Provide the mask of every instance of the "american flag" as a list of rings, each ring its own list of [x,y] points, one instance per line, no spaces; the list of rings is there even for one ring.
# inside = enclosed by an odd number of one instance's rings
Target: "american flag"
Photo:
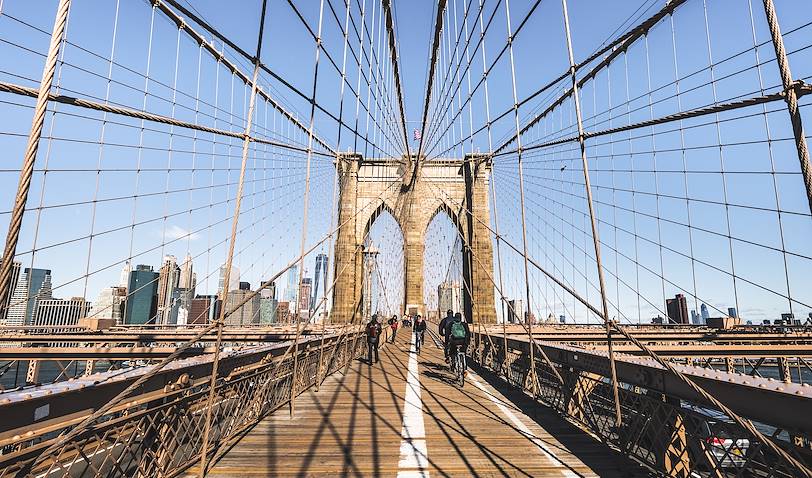
[[[418,129],[414,129],[413,132],[413,139],[416,140],[416,141],[421,139],[421,133]]]

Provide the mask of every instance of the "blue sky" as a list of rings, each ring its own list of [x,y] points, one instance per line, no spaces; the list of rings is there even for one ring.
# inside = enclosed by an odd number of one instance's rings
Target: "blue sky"
[[[791,307],[798,317],[809,313],[812,227],[785,108],[779,103],[685,122],[681,133],[675,124],[590,140],[588,151],[613,316],[644,322],[664,308],[664,299],[680,292],[689,296],[689,309],[704,301],[721,312],[736,305],[745,318],[772,319]],[[20,245],[21,260],[39,266],[53,269],[60,296],[85,295],[92,300],[99,289],[116,280],[122,259],[158,266],[161,254],[194,255],[199,276],[215,276],[204,288],[216,288],[216,269],[224,258],[239,171],[241,141],[166,127],[60,106],[48,117],[42,142]],[[776,89],[778,78],[760,1],[707,2],[691,0],[581,89],[586,130],[598,130]],[[250,90],[145,1],[76,1],[73,5],[57,86],[67,94],[107,101],[232,131],[243,130]],[[597,281],[583,194],[583,176],[576,142],[524,154],[529,254],[597,304]],[[254,143],[251,150],[236,258],[244,278],[255,284],[297,256],[300,245],[306,156]],[[3,0],[0,21],[1,80],[35,87],[45,50],[52,22],[56,1]],[[559,1],[542,1],[514,41],[516,88],[520,100],[567,70],[568,62]],[[286,1],[269,0],[261,58],[267,66],[308,96],[313,90],[315,48],[312,37]],[[394,1],[394,9],[407,120],[411,131],[422,116],[435,3]],[[663,1],[569,2],[574,55],[578,62],[634,22],[660,8]],[[32,100],[1,94],[0,146],[6,154],[0,177],[0,204],[11,205],[31,115]],[[341,85],[343,3],[325,3],[316,98],[320,106],[336,116],[342,106]],[[260,0],[245,0],[227,8],[214,0],[193,2],[194,10],[243,49],[254,53],[258,28]],[[812,5],[784,0],[776,3],[795,78],[812,76],[811,29]],[[377,129],[363,114],[367,85],[363,82],[359,127],[381,151],[342,128],[320,110],[315,114],[315,131],[338,150],[356,149],[369,157],[399,152],[382,138],[395,132]],[[333,169],[328,158],[313,156],[306,243],[317,242],[332,225]],[[521,246],[516,154],[497,157],[494,168],[501,233],[513,244]],[[536,271],[530,277],[535,312],[588,319],[583,309]],[[521,139],[525,147],[574,133],[574,110],[568,100]],[[450,147],[470,131],[467,107],[445,134],[437,136],[432,154],[458,155],[489,148],[486,130],[461,147]],[[253,121],[256,135],[304,145],[308,138],[260,101]],[[504,54],[487,76],[491,117],[513,108],[510,63]],[[486,16],[496,9],[483,45],[490,64],[508,38],[504,2],[484,1]],[[308,124],[309,103],[264,74],[262,87]],[[503,254],[508,296],[523,296],[523,263],[515,253]],[[355,124],[357,69],[349,53],[342,119]],[[463,23],[464,2],[450,0],[444,48],[451,48]],[[567,79],[521,108],[522,125],[568,87]],[[368,32],[378,32],[380,4],[353,0],[351,18],[358,23],[363,7]],[[484,87],[472,94],[471,113],[474,130],[486,123]],[[512,113],[491,125],[494,146],[516,132]],[[316,32],[321,1],[295,2],[304,21]],[[513,30],[522,21],[533,2],[510,1]],[[481,49],[473,54],[470,69],[474,84],[482,77]],[[226,56],[250,75],[251,65],[227,49]],[[442,56],[437,81],[443,84],[450,59]],[[387,62],[387,50],[376,35],[375,51]],[[0,226],[5,230],[10,206],[0,207]],[[458,113],[457,100],[447,116],[435,115],[442,122]],[[467,31],[480,33],[472,16]],[[461,96],[467,97],[467,81],[461,79]],[[350,39],[351,48],[358,53],[358,39]]]

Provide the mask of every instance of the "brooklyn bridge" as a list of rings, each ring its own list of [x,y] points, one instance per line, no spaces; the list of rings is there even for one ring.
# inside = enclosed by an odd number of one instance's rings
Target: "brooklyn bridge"
[[[812,85],[812,3],[790,0],[644,0],[605,2],[565,0],[252,0],[228,3],[205,0],[0,0],[0,227],[7,231],[0,263],[0,477],[343,476],[480,477],[812,477],[812,174],[808,148]],[[447,312],[465,327],[447,326]]]

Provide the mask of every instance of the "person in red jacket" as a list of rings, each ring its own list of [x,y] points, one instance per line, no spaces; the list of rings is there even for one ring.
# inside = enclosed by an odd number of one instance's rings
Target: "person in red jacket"
[[[390,341],[391,343],[395,343],[395,340],[398,327],[399,323],[397,314],[395,315],[389,320],[388,324],[389,324],[392,331],[392,335]]]

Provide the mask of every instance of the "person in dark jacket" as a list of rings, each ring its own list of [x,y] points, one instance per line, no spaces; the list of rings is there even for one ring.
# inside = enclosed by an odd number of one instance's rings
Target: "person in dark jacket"
[[[451,322],[448,323],[445,328],[446,333],[445,338],[445,351],[447,362],[451,354],[455,352],[457,347],[463,347],[463,350],[466,350],[470,342],[471,334],[468,323],[463,319],[461,313],[456,313],[453,317]],[[463,330],[463,332],[458,331]]]
[[[427,327],[426,321],[422,317],[422,316],[418,314],[414,322],[413,330],[415,335],[415,340],[416,350],[419,354],[421,348],[424,341],[425,331]]]
[[[449,359],[445,340],[446,334],[446,329],[454,319],[454,314],[452,310],[448,308],[447,315],[440,321],[438,331],[440,336],[444,341],[445,360],[447,363]]]
[[[370,321],[367,325],[366,330],[368,350],[368,364],[371,365],[379,361],[378,351],[379,343],[379,339],[382,333],[382,327],[376,316],[378,315],[373,315]]]

